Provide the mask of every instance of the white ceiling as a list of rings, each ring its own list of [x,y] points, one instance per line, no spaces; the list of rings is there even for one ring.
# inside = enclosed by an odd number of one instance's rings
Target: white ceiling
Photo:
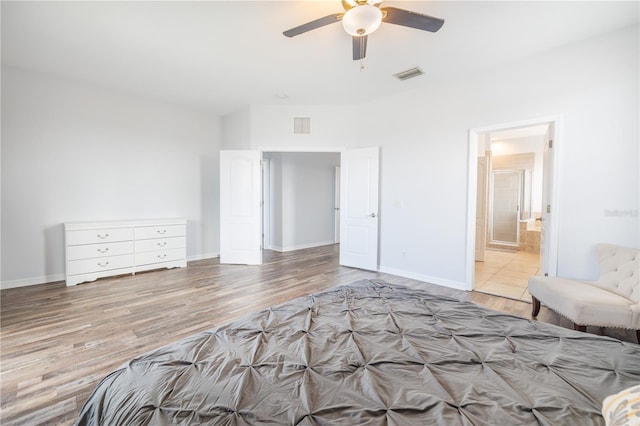
[[[370,36],[364,70],[360,71],[360,63],[351,59],[351,41],[339,22],[293,38],[283,36],[282,31],[320,17],[343,11],[339,0],[311,1],[250,1],[34,2],[1,1],[2,64],[49,73],[155,99],[189,105],[223,115],[250,104],[355,104],[405,90],[448,76],[477,72],[542,51],[638,23],[639,2],[543,1],[524,2],[516,1],[455,1],[433,2],[420,1],[386,2],[382,4],[427,14],[445,19],[444,27],[435,34],[383,23],[380,29]],[[415,66],[421,67],[425,75],[402,83],[391,75]]]

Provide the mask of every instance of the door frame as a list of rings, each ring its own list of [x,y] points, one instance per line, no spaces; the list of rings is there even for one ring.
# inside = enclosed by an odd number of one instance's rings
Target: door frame
[[[262,230],[262,250],[272,250],[271,231],[271,165],[270,160],[264,158],[264,152],[261,152],[262,171],[262,219],[263,223]]]
[[[335,245],[340,243],[340,221],[341,217],[340,208],[340,195],[342,187],[341,186],[341,164],[335,167],[334,176],[335,197],[334,202],[334,241]]]
[[[552,190],[551,199],[552,212],[560,211],[560,202],[558,184],[559,167],[561,156],[560,146],[561,148],[562,115],[555,115],[512,122],[502,123],[480,127],[470,128],[468,135],[468,169],[466,253],[466,290],[473,290],[474,286],[475,266],[475,239],[477,192],[477,164],[479,135],[484,133],[553,123],[554,132],[550,136],[553,141],[554,157],[550,169],[552,174],[551,185]],[[548,260],[549,269],[548,274],[553,277],[557,276],[558,258],[558,225],[557,214],[553,214],[545,226],[549,226],[549,249],[546,253]]]

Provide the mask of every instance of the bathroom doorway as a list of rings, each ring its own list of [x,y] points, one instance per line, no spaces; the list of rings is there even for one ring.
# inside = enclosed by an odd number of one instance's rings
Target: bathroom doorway
[[[542,217],[547,206],[543,200],[544,174],[550,174],[552,164],[544,165],[545,147],[555,136],[555,120],[542,120],[538,122],[529,122],[519,125],[508,125],[472,131],[476,164],[472,180],[470,172],[470,187],[474,185],[476,200],[473,213],[475,225],[473,265],[469,265],[472,273],[472,285],[474,290],[530,302],[527,286],[529,276],[547,273],[542,268],[541,253],[555,253],[553,249],[541,250]],[[549,242],[556,241],[551,237]]]

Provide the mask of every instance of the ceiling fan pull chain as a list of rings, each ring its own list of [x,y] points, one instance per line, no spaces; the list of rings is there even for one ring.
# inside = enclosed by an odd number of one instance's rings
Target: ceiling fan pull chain
[[[365,69],[364,58],[360,60],[360,72],[361,72]]]

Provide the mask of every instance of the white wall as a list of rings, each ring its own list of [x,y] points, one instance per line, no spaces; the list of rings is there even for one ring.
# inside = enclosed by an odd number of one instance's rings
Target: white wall
[[[251,107],[247,107],[230,114],[225,115],[222,119],[222,136],[221,149],[250,149],[251,133]]]
[[[557,145],[561,164],[558,189],[561,203],[556,206],[560,230],[559,235],[558,274],[567,277],[593,279],[598,275],[593,248],[600,241],[640,247],[640,231],[638,216],[640,185],[639,166],[638,31],[635,27],[544,53],[473,76],[426,82],[421,88],[352,108],[318,107],[252,107],[251,126],[251,148],[303,146],[329,147],[381,146],[380,269],[451,286],[465,287],[466,272],[468,141],[469,129],[550,116],[561,115],[561,139]],[[312,137],[305,140],[290,133],[292,117],[300,111],[312,118]],[[618,216],[608,215],[607,211],[618,211]]]
[[[334,213],[335,195],[335,168],[341,162],[339,153],[284,153],[265,153],[265,157],[271,159],[271,171],[274,178],[272,184],[272,222],[274,223],[272,235],[272,245],[275,250],[288,251],[334,243],[335,231],[335,217]]]
[[[251,106],[251,149],[261,149],[269,152],[269,147],[287,148],[291,151],[313,150],[320,147],[330,151],[339,151],[343,148],[354,144],[357,138],[356,130],[358,111],[356,107],[350,106],[303,106],[297,105],[275,106],[255,106]],[[310,117],[311,134],[293,134],[293,117]]]
[[[178,106],[138,98],[104,89],[11,68],[2,67],[2,265],[1,278],[3,287],[29,284],[64,279],[63,222],[74,221],[184,217],[188,220],[187,255],[191,259],[218,255],[219,250],[218,227],[218,161],[221,136],[219,118]]]
[[[596,243],[603,241],[629,246],[639,247],[638,204],[639,185],[638,164],[638,26],[572,46],[568,46],[465,79],[435,82],[417,91],[373,102],[362,109],[361,141],[383,147],[381,258],[382,266],[404,269],[457,282],[464,281],[466,231],[465,226],[467,181],[468,129],[558,114],[562,116],[561,138],[556,154],[560,156],[559,194],[561,203],[555,208],[559,224],[558,275],[591,279],[598,276],[593,249]],[[605,208],[632,212],[632,217],[606,217]],[[393,199],[408,200],[404,209],[393,208]],[[401,257],[402,250],[407,253],[406,259]]]

